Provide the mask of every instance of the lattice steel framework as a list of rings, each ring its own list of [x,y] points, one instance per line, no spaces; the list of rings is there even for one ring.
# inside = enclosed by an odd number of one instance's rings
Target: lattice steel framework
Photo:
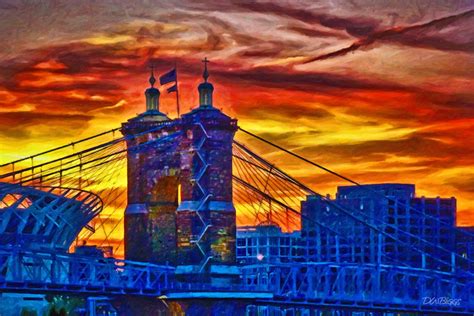
[[[474,312],[474,280],[470,278],[460,278],[452,274],[438,271],[386,265],[368,264],[363,265],[350,263],[339,264],[327,262],[318,263],[282,264],[274,264],[247,266],[242,268],[242,276],[245,285],[262,291],[267,290],[272,291],[275,295],[273,300],[260,302],[269,305],[275,303],[286,305],[326,306],[358,309],[365,310],[427,312],[437,312],[467,314]],[[456,298],[449,304],[428,304],[430,298]]]
[[[79,233],[85,227],[92,229],[86,225],[103,209],[102,202],[98,196],[90,192],[71,188],[51,187],[27,187],[16,184],[0,183],[0,245],[20,245],[26,248],[54,248],[67,250]]]
[[[174,268],[166,266],[160,266],[147,263],[133,262],[110,258],[85,257],[72,254],[64,254],[26,251],[17,247],[11,248],[0,248],[0,290],[13,292],[44,293],[79,293],[106,295],[128,294],[154,296],[159,295],[168,288],[174,272]]]
[[[180,133],[174,133],[158,139],[149,140],[127,149],[124,137],[108,139],[110,136],[114,136],[116,129],[85,139],[67,146],[63,146],[37,155],[0,166],[0,183],[6,183],[17,184],[14,188],[23,187],[25,191],[32,187],[55,188],[55,192],[61,192],[65,194],[65,198],[72,197],[74,191],[80,192],[78,198],[91,191],[102,200],[101,209],[95,215],[95,219],[87,218],[76,239],[79,244],[86,242],[91,245],[96,245],[100,247],[108,246],[113,248],[114,252],[120,256],[123,251],[123,238],[116,231],[121,231],[126,203],[126,165],[127,151],[146,150],[147,147],[174,141]],[[157,131],[169,122],[148,131],[130,137],[141,137],[147,133]],[[42,207],[47,217],[51,211],[48,207]],[[53,156],[53,160],[46,158]],[[73,153],[67,152],[73,149]]]

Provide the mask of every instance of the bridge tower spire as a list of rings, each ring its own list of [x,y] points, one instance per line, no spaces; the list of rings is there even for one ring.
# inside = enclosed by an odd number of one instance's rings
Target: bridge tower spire
[[[151,70],[150,75],[149,82],[151,86],[147,89],[145,90],[146,102],[146,111],[149,112],[159,112],[159,103],[160,91],[156,88],[154,86],[156,80],[154,76],[154,65],[150,65]]]
[[[206,56],[202,61],[204,64],[204,69],[203,74],[204,82],[201,83],[198,87],[200,104],[198,105],[202,108],[212,108],[213,106],[213,100],[212,100],[214,88],[212,84],[208,82],[209,74],[208,70],[207,65],[209,61]]]

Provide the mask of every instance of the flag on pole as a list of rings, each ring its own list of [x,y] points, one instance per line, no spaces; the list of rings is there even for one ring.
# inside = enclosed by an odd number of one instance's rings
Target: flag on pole
[[[175,66],[173,69],[166,73],[161,76],[160,75],[159,81],[160,79],[160,84],[163,85],[170,83],[175,83],[171,87],[167,88],[167,92],[169,93],[174,92],[176,93],[176,97],[177,111],[178,117],[180,116],[178,88],[178,84],[177,69],[176,63],[175,62]]]
[[[177,84],[174,84],[173,86],[167,89],[168,94],[169,93],[173,92],[177,92]]]
[[[160,84],[163,85],[171,82],[175,82],[177,81],[176,70],[175,68],[161,76],[160,77]]]

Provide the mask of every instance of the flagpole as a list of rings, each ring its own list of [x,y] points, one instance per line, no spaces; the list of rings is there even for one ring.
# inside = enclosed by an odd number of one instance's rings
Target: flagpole
[[[177,64],[175,60],[175,64],[176,82],[176,98],[177,110],[177,114],[178,118],[180,117],[180,113],[179,96],[178,78]]]

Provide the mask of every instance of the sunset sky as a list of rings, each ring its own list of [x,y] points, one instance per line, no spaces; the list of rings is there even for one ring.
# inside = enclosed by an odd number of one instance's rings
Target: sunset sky
[[[474,48],[474,1],[376,1],[372,0],[278,1],[265,2],[243,1],[211,1],[198,4],[193,1],[132,1],[121,0],[99,1],[0,1],[0,128],[0,164],[115,127],[145,109],[143,91],[148,87],[149,65],[154,63],[157,73],[164,73],[177,64],[182,113],[198,104],[197,86],[202,79],[202,60],[206,55],[210,60],[210,79],[215,87],[215,105],[229,115],[238,119],[241,126],[362,183],[395,182],[417,184],[417,195],[452,197],[458,198],[458,225],[474,225]],[[334,194],[336,187],[344,182],[251,140],[249,146],[319,192]],[[175,95],[162,90],[161,109],[172,118],[176,117]],[[237,135],[238,139],[246,141],[245,135]]]

